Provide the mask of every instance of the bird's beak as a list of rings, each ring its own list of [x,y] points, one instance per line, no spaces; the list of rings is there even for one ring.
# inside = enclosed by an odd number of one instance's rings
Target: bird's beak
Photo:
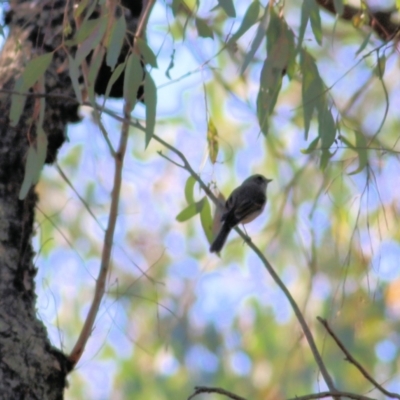
[[[267,179],[269,178],[266,179],[267,183],[269,183],[273,181],[273,179]]]

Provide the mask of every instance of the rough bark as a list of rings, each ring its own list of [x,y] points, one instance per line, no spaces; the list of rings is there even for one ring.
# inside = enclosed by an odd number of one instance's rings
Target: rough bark
[[[48,338],[46,329],[37,316],[35,306],[36,299],[34,279],[37,271],[33,261],[34,253],[31,242],[33,231],[34,215],[37,198],[34,188],[30,190],[24,201],[17,200],[24,176],[26,156],[30,143],[36,143],[36,120],[33,116],[38,98],[34,96],[28,97],[21,119],[16,127],[11,127],[9,121],[11,97],[5,90],[13,90],[15,81],[22,72],[27,61],[37,55],[54,51],[53,61],[45,75],[45,93],[50,95],[59,94],[75,98],[68,72],[67,55],[62,47],[63,23],[65,17],[71,14],[74,1],[58,0],[45,0],[37,1],[15,0],[10,2],[10,9],[6,17],[10,32],[0,56],[0,87],[4,91],[0,95],[0,361],[0,399],[62,399],[67,375],[71,368],[66,356],[52,346]],[[65,140],[65,131],[67,123],[79,121],[77,102],[50,96],[46,98],[46,108],[43,128],[47,136],[48,142],[46,163],[54,162],[58,150]],[[73,19],[70,26],[74,29]],[[67,4],[71,9],[65,10]]]

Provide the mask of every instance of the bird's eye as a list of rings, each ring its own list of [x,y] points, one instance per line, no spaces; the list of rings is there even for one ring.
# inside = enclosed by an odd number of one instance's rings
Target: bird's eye
[[[264,180],[262,176],[258,176],[256,179],[258,183],[262,183]]]

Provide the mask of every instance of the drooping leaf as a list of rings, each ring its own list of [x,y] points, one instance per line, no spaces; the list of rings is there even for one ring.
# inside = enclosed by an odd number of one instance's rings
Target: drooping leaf
[[[106,63],[113,71],[117,63],[124,42],[126,31],[126,25],[125,16],[121,15],[115,22],[113,26],[110,34],[109,41],[107,47],[107,52]]]
[[[308,148],[306,149],[301,149],[301,152],[304,154],[311,154],[317,147],[318,143],[320,139],[320,138],[318,135],[310,144]]]
[[[75,58],[77,64],[80,65],[84,59],[88,56],[90,52],[96,48],[103,38],[106,31],[108,21],[106,16],[104,16],[94,21],[98,22],[95,27],[88,37],[79,45]]]
[[[234,18],[236,17],[236,13],[235,8],[233,2],[233,0],[218,0],[218,3],[221,8],[223,8],[223,9],[228,16]]]
[[[310,124],[314,109],[320,106],[324,101],[324,86],[319,74],[317,67],[314,60],[308,52],[304,50],[301,50],[300,65],[302,73],[302,93],[303,109],[305,132],[305,138],[308,139],[308,135]]]
[[[311,27],[315,37],[316,41],[321,45],[322,41],[322,32],[321,21],[319,12],[319,8],[315,0],[304,0],[302,4],[301,15],[301,20],[298,38],[298,50],[300,49],[304,38],[306,28],[309,20],[311,20]]]
[[[42,127],[38,127],[36,132],[37,136],[36,141],[36,151],[37,155],[36,160],[36,169],[34,172],[32,179],[32,184],[36,184],[39,180],[40,174],[44,165],[47,153],[48,140],[46,135]]]
[[[185,187],[185,197],[188,204],[190,204],[194,203],[194,194],[193,192],[196,181],[192,176],[189,176],[189,177],[186,182]]]
[[[356,55],[360,54],[366,47],[368,44],[370,39],[373,32],[372,31],[367,35],[366,36],[356,53]]]
[[[140,52],[144,59],[145,63],[150,65],[154,68],[158,68],[157,62],[157,58],[152,50],[144,40],[140,38],[137,38],[137,44]]]
[[[145,136],[146,134],[145,143],[145,147],[146,149],[150,141],[154,134],[155,123],[156,117],[157,95],[157,90],[154,82],[150,74],[147,72],[145,76],[144,90],[145,94],[146,114],[146,129]]]
[[[375,75],[380,79],[382,79],[383,76],[385,71],[386,63],[386,57],[384,54],[380,54],[382,55],[379,55],[377,64],[374,70]]]
[[[53,53],[46,53],[29,61],[21,75],[14,84],[14,91],[24,93],[28,91],[39,79],[45,72],[52,61]],[[13,94],[11,98],[10,117],[10,125],[13,127],[17,125],[22,114],[26,101],[26,96],[23,95]]]
[[[201,212],[205,200],[204,196],[199,202],[193,203],[191,204],[179,213],[176,218],[177,221],[182,222],[186,221],[191,218],[197,214]]]
[[[200,217],[202,226],[205,234],[209,243],[211,244],[213,237],[212,229],[213,225],[213,221],[211,213],[211,208],[208,200],[205,196],[203,200],[204,200],[202,209],[200,213]]]
[[[319,128],[318,130],[321,141],[322,148],[325,150],[330,148],[334,141],[336,136],[336,125],[333,118],[331,111],[326,107],[321,107],[318,112],[318,118]]]
[[[257,30],[255,37],[252,43],[249,51],[246,55],[244,59],[244,61],[240,71],[240,75],[244,75],[243,74],[247,67],[254,58],[254,56],[263,39],[265,38],[265,35],[267,27],[267,20],[269,9],[269,8],[268,4],[265,8],[264,14],[258,27]]]
[[[354,175],[362,171],[368,163],[367,146],[367,142],[365,137],[362,133],[358,131],[354,131],[356,138],[356,145],[354,146],[354,150],[356,150],[358,154],[359,161],[359,165],[357,169],[349,173],[349,175]]]
[[[118,65],[113,72],[107,84],[106,90],[104,96],[106,100],[108,98],[111,91],[112,87],[117,80],[121,75],[125,68],[125,63]]]
[[[205,38],[214,38],[214,34],[212,29],[207,25],[206,21],[200,18],[195,18],[196,30],[197,28],[198,34],[199,36]]]
[[[33,178],[35,174],[37,162],[37,153],[35,148],[31,144],[27,153],[27,157],[25,167],[25,172],[24,177],[19,194],[19,200],[23,200],[26,196],[33,183]]]
[[[96,103],[95,102],[95,94],[94,90],[95,88],[95,84],[98,74],[99,71],[104,58],[105,53],[105,49],[104,47],[100,47],[99,49],[92,57],[90,64],[88,76],[88,96],[92,104]]]
[[[124,76],[124,82],[123,93],[125,101],[131,105],[132,109],[136,103],[137,92],[143,80],[143,71],[138,54],[132,53],[129,57],[127,63]]]
[[[210,118],[208,122],[207,137],[208,148],[211,162],[215,165],[219,149],[218,132],[211,118]]]
[[[79,83],[79,77],[80,75],[79,68],[76,62],[70,54],[68,54],[69,66],[69,74],[75,94],[76,98],[79,103],[82,103],[82,94]]]
[[[239,28],[231,37],[228,42],[228,44],[234,42],[236,42],[245,32],[257,22],[258,17],[260,10],[260,4],[258,0],[254,0],[249,6],[244,16],[241,24]]]
[[[333,155],[329,150],[323,150],[321,155],[320,164],[320,168],[323,170],[325,170],[327,166],[330,159]]]

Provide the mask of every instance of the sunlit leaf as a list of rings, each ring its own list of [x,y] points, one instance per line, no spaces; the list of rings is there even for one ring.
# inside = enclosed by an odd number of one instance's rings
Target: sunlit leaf
[[[210,118],[208,122],[207,137],[208,147],[210,158],[212,164],[215,164],[217,157],[219,148],[218,133],[216,128],[211,118]]]
[[[177,221],[182,222],[186,221],[191,218],[197,214],[201,212],[205,200],[204,196],[199,202],[193,203],[191,204],[179,213],[176,218]]]
[[[207,38],[213,38],[214,36],[212,29],[208,26],[205,20],[199,18],[195,18],[196,27],[198,32],[198,34],[200,37]]]
[[[145,94],[146,114],[146,129],[145,136],[146,134],[145,144],[146,149],[150,141],[154,134],[154,131],[156,119],[157,94],[157,90],[154,82],[150,74],[147,72],[145,76],[144,90]]]
[[[192,176],[189,176],[189,177],[186,182],[185,187],[185,197],[188,204],[190,204],[194,203],[194,194],[193,192],[196,181]]]
[[[213,221],[211,214],[211,210],[210,205],[208,200],[205,196],[203,200],[204,200],[202,209],[200,214],[201,222],[203,229],[209,243],[211,243],[213,239],[213,235],[212,231]]]
[[[109,67],[113,70],[118,61],[119,56],[124,42],[126,31],[126,25],[125,16],[121,15],[115,22],[112,28],[110,35],[109,41],[107,47],[107,53],[106,62]]]

